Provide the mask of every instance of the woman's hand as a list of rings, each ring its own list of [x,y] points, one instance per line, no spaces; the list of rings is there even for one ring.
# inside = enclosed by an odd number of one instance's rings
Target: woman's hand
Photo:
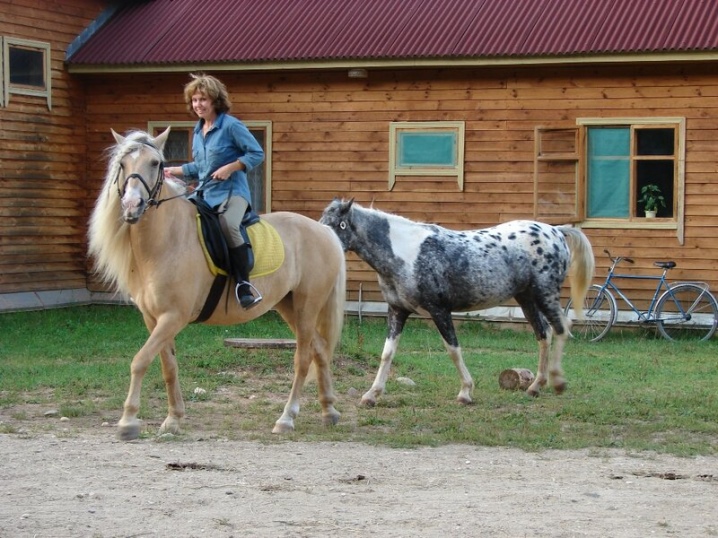
[[[164,177],[167,179],[175,178],[183,176],[182,169],[181,167],[168,167],[164,168]]]
[[[244,169],[244,165],[239,161],[235,161],[217,169],[216,171],[212,173],[211,177],[216,180],[223,181],[227,179],[236,171]]]

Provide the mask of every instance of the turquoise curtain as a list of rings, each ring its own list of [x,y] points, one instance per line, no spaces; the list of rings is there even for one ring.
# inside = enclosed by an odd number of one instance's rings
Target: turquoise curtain
[[[630,216],[629,204],[630,196],[630,129],[626,127],[594,127],[588,129],[588,185],[587,216],[597,218],[626,218]]]

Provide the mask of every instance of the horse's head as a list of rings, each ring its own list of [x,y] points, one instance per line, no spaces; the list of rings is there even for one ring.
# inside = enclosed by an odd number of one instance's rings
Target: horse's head
[[[331,228],[339,238],[344,251],[351,250],[355,235],[355,232],[352,220],[352,207],[354,203],[354,198],[347,201],[336,198],[326,207],[319,222]]]
[[[123,219],[130,224],[136,223],[149,206],[157,204],[164,179],[164,171],[163,166],[164,158],[162,152],[170,131],[169,126],[163,133],[154,138],[142,131],[132,131],[125,137],[111,130],[117,144],[113,152],[112,166],[119,196],[121,200]]]

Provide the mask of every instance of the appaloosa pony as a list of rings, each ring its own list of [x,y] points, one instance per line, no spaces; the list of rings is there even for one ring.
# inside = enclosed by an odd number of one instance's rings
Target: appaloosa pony
[[[119,424],[119,437],[126,440],[137,438],[141,431],[138,416],[142,380],[151,362],[159,353],[168,399],[168,414],[159,432],[178,433],[185,408],[178,378],[178,367],[175,352],[175,337],[184,327],[199,317],[214,281],[198,237],[195,206],[183,196],[183,187],[174,182],[163,183],[163,148],[169,133],[169,129],[155,138],[140,130],[122,136],[112,131],[117,143],[111,150],[108,171],[91,217],[89,228],[89,251],[102,278],[124,296],[130,297],[140,310],[151,335],[132,360],[130,387]],[[272,309],[276,309],[295,334],[294,377],[288,401],[273,430],[276,434],[291,431],[300,408],[299,397],[311,364],[316,367],[319,397],[324,423],[335,424],[341,415],[336,411],[330,366],[343,327],[346,277],[344,253],[334,233],[326,227],[307,217],[289,212],[276,212],[261,217],[277,231],[284,248],[284,260],[275,271],[252,280],[265,299],[251,310],[244,310],[234,300],[222,301],[205,323],[224,325],[243,323],[258,317]]]
[[[574,304],[582,305],[594,272],[594,259],[590,243],[582,231],[569,227],[556,227],[534,221],[512,221],[487,229],[464,231],[454,231],[435,225],[414,222],[400,216],[362,207],[352,201],[335,200],[325,209],[320,221],[336,231],[345,250],[354,252],[377,272],[380,286],[388,306],[388,333],[381,356],[381,364],[372,387],[362,397],[361,404],[373,406],[384,391],[387,377],[406,320],[411,313],[428,313],[436,324],[449,354],[460,374],[461,388],[457,400],[462,403],[471,403],[474,382],[465,365],[452,320],[452,312],[479,310],[497,306],[512,298],[519,303],[539,342],[538,374],[526,392],[536,397],[549,378],[557,394],[565,389],[561,362],[564,344],[571,326],[560,305],[560,290],[567,273],[571,278],[571,293]],[[551,349],[551,327],[556,335]]]

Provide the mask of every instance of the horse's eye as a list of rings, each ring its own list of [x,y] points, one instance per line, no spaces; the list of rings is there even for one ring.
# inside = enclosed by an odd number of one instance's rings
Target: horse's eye
[[[156,167],[159,166],[160,163],[159,160],[153,160],[151,164],[152,164],[152,167]]]
[[[347,227],[347,225],[345,221],[341,221],[339,225],[339,227],[341,230],[345,230]]]

